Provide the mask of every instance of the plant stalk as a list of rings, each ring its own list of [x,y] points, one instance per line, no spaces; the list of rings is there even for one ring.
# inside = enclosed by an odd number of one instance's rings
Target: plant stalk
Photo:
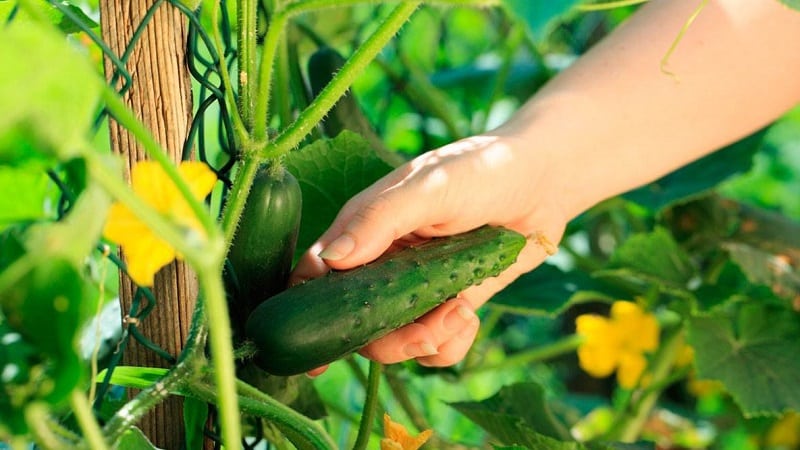
[[[367,67],[384,47],[397,33],[423,1],[418,0],[401,2],[345,63],[329,83],[291,125],[261,151],[262,157],[266,159],[276,158],[286,153],[297,146],[314,128],[324,117],[341,97],[345,94],[355,80]]]
[[[379,400],[378,392],[382,371],[382,364],[374,361],[370,361],[368,380],[366,387],[366,395],[356,441],[352,450],[366,450],[372,431]]]
[[[82,391],[75,389],[70,396],[70,405],[77,421],[80,427],[83,432],[84,438],[89,447],[94,450],[104,450],[109,449],[107,445],[100,428],[95,418],[90,404],[86,396]]]

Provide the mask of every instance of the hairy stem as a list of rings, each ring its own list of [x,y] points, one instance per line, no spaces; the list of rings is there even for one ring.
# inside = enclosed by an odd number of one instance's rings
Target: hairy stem
[[[252,120],[253,116],[254,102],[256,68],[256,46],[257,0],[237,0],[238,31],[239,95],[239,112],[246,127],[251,130],[253,125]]]
[[[358,75],[362,73],[417,9],[423,1],[415,0],[400,3],[348,60],[330,82],[301,114],[298,118],[261,152],[264,158],[274,158],[279,157],[298,145],[324,117],[341,97],[346,93]]]
[[[221,274],[221,264],[197,268],[209,329],[210,349],[212,356],[216,386],[216,394],[223,441],[224,447],[233,449],[237,447],[241,441],[242,432],[236,390],[236,379],[232,341],[231,326]]]

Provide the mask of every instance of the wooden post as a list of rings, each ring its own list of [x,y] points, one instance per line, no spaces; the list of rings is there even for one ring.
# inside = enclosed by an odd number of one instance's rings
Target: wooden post
[[[136,43],[125,67],[132,75],[133,83],[124,98],[128,106],[149,129],[174,161],[179,161],[191,118],[191,83],[186,65],[186,20],[179,11],[167,2],[161,2]],[[156,275],[153,291],[158,303],[152,313],[136,325],[140,332],[172,355],[178,355],[186,340],[198,290],[196,278],[185,264],[177,262],[165,268]],[[130,44],[134,33],[156,0],[100,0],[102,36],[109,46],[117,55],[122,55]],[[180,449],[184,447],[184,440],[182,403],[178,397],[172,397],[152,411],[139,425],[147,437],[159,448]],[[111,147],[126,160],[125,175],[129,180],[131,167],[138,161],[146,158],[143,149],[127,131],[112,120],[110,124]],[[168,367],[169,363],[131,338],[125,352],[125,365],[156,367]],[[120,276],[120,293],[123,315],[128,314],[136,287],[126,276]],[[112,78],[114,67],[107,58],[105,65],[107,77]]]

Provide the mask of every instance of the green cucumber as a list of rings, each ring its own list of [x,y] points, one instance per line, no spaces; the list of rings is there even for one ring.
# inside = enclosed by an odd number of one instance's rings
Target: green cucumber
[[[485,226],[466,233],[431,240],[418,246],[409,247],[386,255],[371,263],[348,271],[333,271],[324,276],[290,288],[265,301],[255,309],[247,320],[245,332],[257,349],[254,363],[264,370],[275,375],[291,375],[305,372],[332,362],[358,350],[366,344],[418,318],[471,285],[479,284],[488,277],[496,276],[515,261],[527,241],[523,235],[505,228]]]
[[[261,302],[286,288],[296,246],[301,216],[302,196],[298,181],[282,167],[273,167],[263,166],[257,173],[247,200],[235,235],[228,253],[229,269],[227,275],[229,290],[233,298],[231,309],[232,319],[235,325],[242,326],[250,313]]]

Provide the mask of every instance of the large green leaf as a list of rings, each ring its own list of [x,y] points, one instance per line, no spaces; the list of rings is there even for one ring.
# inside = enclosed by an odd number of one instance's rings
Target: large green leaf
[[[574,304],[588,301],[605,300],[611,301],[619,297],[618,292],[611,287],[593,278],[584,271],[577,270],[563,271],[554,265],[544,264],[534,270],[521,276],[492,298],[491,305],[517,314],[530,315],[543,315],[554,316],[560,314],[570,306]]]
[[[378,157],[366,141],[357,134],[348,131],[344,131],[335,138],[320,140],[290,154],[286,160],[287,169],[299,180],[303,195],[302,223],[298,240],[298,252],[304,251],[326,230],[346,201],[393,169]]]
[[[695,317],[689,321],[688,343],[694,348],[697,373],[700,378],[720,380],[736,401],[746,416],[778,414],[790,409],[800,412],[800,390],[796,387],[800,377],[800,327],[800,315],[792,311],[758,304],[748,303],[733,312],[717,312],[711,315]]]
[[[70,45],[64,36],[48,25],[32,21],[21,23],[14,22],[0,29],[0,89],[0,163],[12,163],[29,158],[33,155],[44,154],[68,160],[87,147],[87,137],[92,126],[103,83],[101,78],[87,58]]]
[[[615,250],[610,259],[608,270],[598,274],[627,277],[632,280],[655,284],[678,290],[684,289],[695,274],[695,270],[688,255],[677,243],[666,229],[658,227],[651,232],[633,235]]]
[[[534,442],[539,442],[539,437],[527,436],[529,432],[546,437],[543,441],[549,441],[549,438],[561,440],[569,439],[569,433],[565,425],[558,420],[552,412],[543,388],[534,382],[514,384],[503,388],[493,396],[480,402],[459,402],[449,404],[454,408],[482,427],[502,442],[509,444],[523,442],[523,437],[528,437]]]
[[[657,211],[677,201],[705,193],[723,181],[735,175],[745,173],[753,166],[753,155],[761,149],[767,130],[762,130],[681,168],[643,187],[624,194],[625,198]]]
[[[502,0],[502,3],[509,14],[524,25],[526,32],[531,40],[535,42],[540,42],[545,39],[547,35],[551,30],[554,24],[575,6],[580,0]]]

